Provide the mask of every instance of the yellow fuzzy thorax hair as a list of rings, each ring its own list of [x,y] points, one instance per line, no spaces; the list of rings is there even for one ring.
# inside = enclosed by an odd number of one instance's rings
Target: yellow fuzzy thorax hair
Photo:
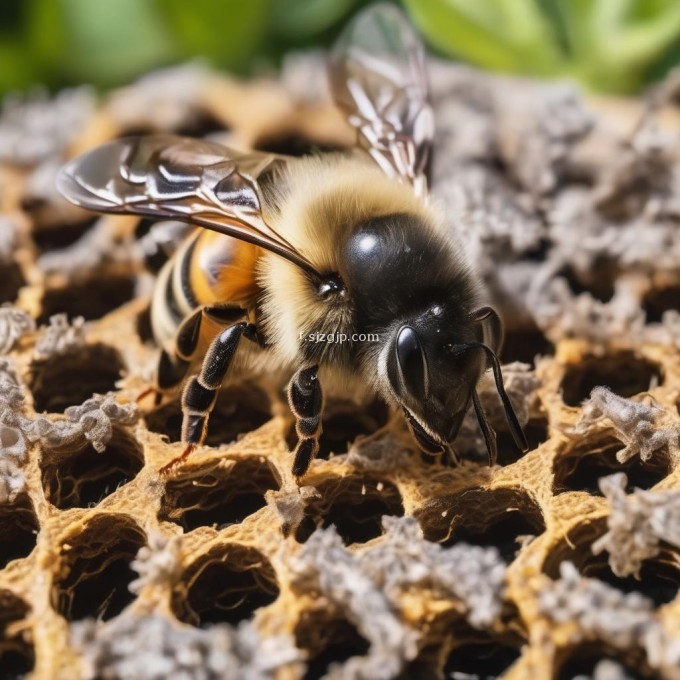
[[[343,155],[304,158],[291,164],[282,183],[283,189],[277,201],[278,211],[268,216],[269,223],[321,272],[337,272],[341,270],[339,245],[353,227],[372,217],[398,213],[415,214],[434,230],[441,231],[441,221],[435,211],[421,201],[410,187],[387,177],[369,158]],[[277,344],[282,359],[294,362],[300,346],[300,334],[309,332],[322,318],[327,317],[327,332],[344,332],[351,320],[351,300],[346,308],[330,314],[326,303],[318,299],[305,273],[293,264],[271,253],[265,253],[259,264],[259,281],[266,292],[263,306],[265,331],[270,339]]]

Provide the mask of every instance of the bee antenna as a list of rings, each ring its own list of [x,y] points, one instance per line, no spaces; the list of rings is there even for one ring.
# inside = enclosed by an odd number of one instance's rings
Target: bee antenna
[[[495,385],[503,406],[505,414],[514,442],[522,452],[526,452],[529,447],[523,430],[518,420],[512,404],[505,390],[500,363],[496,354],[490,347],[480,342],[470,342],[459,345],[460,351],[455,354],[477,349],[483,350],[490,363],[494,375]],[[475,390],[473,394],[473,402],[475,410],[491,457],[492,450],[489,446],[489,437],[492,432],[482,408]]]
[[[495,432],[489,423],[478,396],[477,390],[475,388],[472,393],[472,400],[478,422],[484,439],[488,454],[489,460],[489,466],[495,466],[497,459],[497,445]]]

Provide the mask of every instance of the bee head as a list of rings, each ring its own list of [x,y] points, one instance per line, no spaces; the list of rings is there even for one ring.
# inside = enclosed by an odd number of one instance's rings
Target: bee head
[[[490,462],[494,464],[496,456],[495,436],[483,412],[476,390],[477,384],[486,370],[491,367],[511,431],[519,449],[526,450],[526,441],[511,404],[504,389],[502,375],[496,352],[502,340],[502,328],[497,314],[488,307],[473,313],[468,319],[457,319],[454,324],[441,305],[436,305],[431,310],[398,326],[391,338],[387,349],[386,372],[392,393],[403,410],[411,430],[421,449],[430,454],[449,453],[454,455],[451,446],[459,431],[469,406],[473,404],[488,449]]]

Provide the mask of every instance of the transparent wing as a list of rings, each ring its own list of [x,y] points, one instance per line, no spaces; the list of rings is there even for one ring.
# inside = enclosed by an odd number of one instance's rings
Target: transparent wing
[[[402,12],[392,5],[380,4],[369,8],[357,16],[340,37],[331,54],[329,69],[331,89],[336,104],[347,114],[349,122],[359,133],[359,146],[366,150],[387,174],[412,185],[421,197],[425,197],[427,190],[426,168],[434,129],[432,108],[429,103],[424,48]]]
[[[311,273],[317,274],[312,265],[304,256],[263,220],[258,179],[286,160],[282,157],[259,153],[243,154],[211,142],[170,135],[125,138],[99,147],[71,161],[60,171],[57,181],[58,190],[76,205],[99,212],[128,213],[185,221],[249,242],[278,254]]]

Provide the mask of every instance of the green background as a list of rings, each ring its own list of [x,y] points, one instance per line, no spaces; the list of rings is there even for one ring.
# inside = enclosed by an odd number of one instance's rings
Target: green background
[[[219,68],[245,74],[274,71],[285,53],[298,48],[330,45],[346,20],[369,2],[362,0],[0,0],[0,96],[10,90],[24,90],[41,83],[51,89],[88,82],[102,89],[123,84],[153,68],[202,57]],[[402,0],[404,5],[434,52],[492,70],[544,77],[570,77],[597,91],[633,94],[680,62],[680,0]]]

